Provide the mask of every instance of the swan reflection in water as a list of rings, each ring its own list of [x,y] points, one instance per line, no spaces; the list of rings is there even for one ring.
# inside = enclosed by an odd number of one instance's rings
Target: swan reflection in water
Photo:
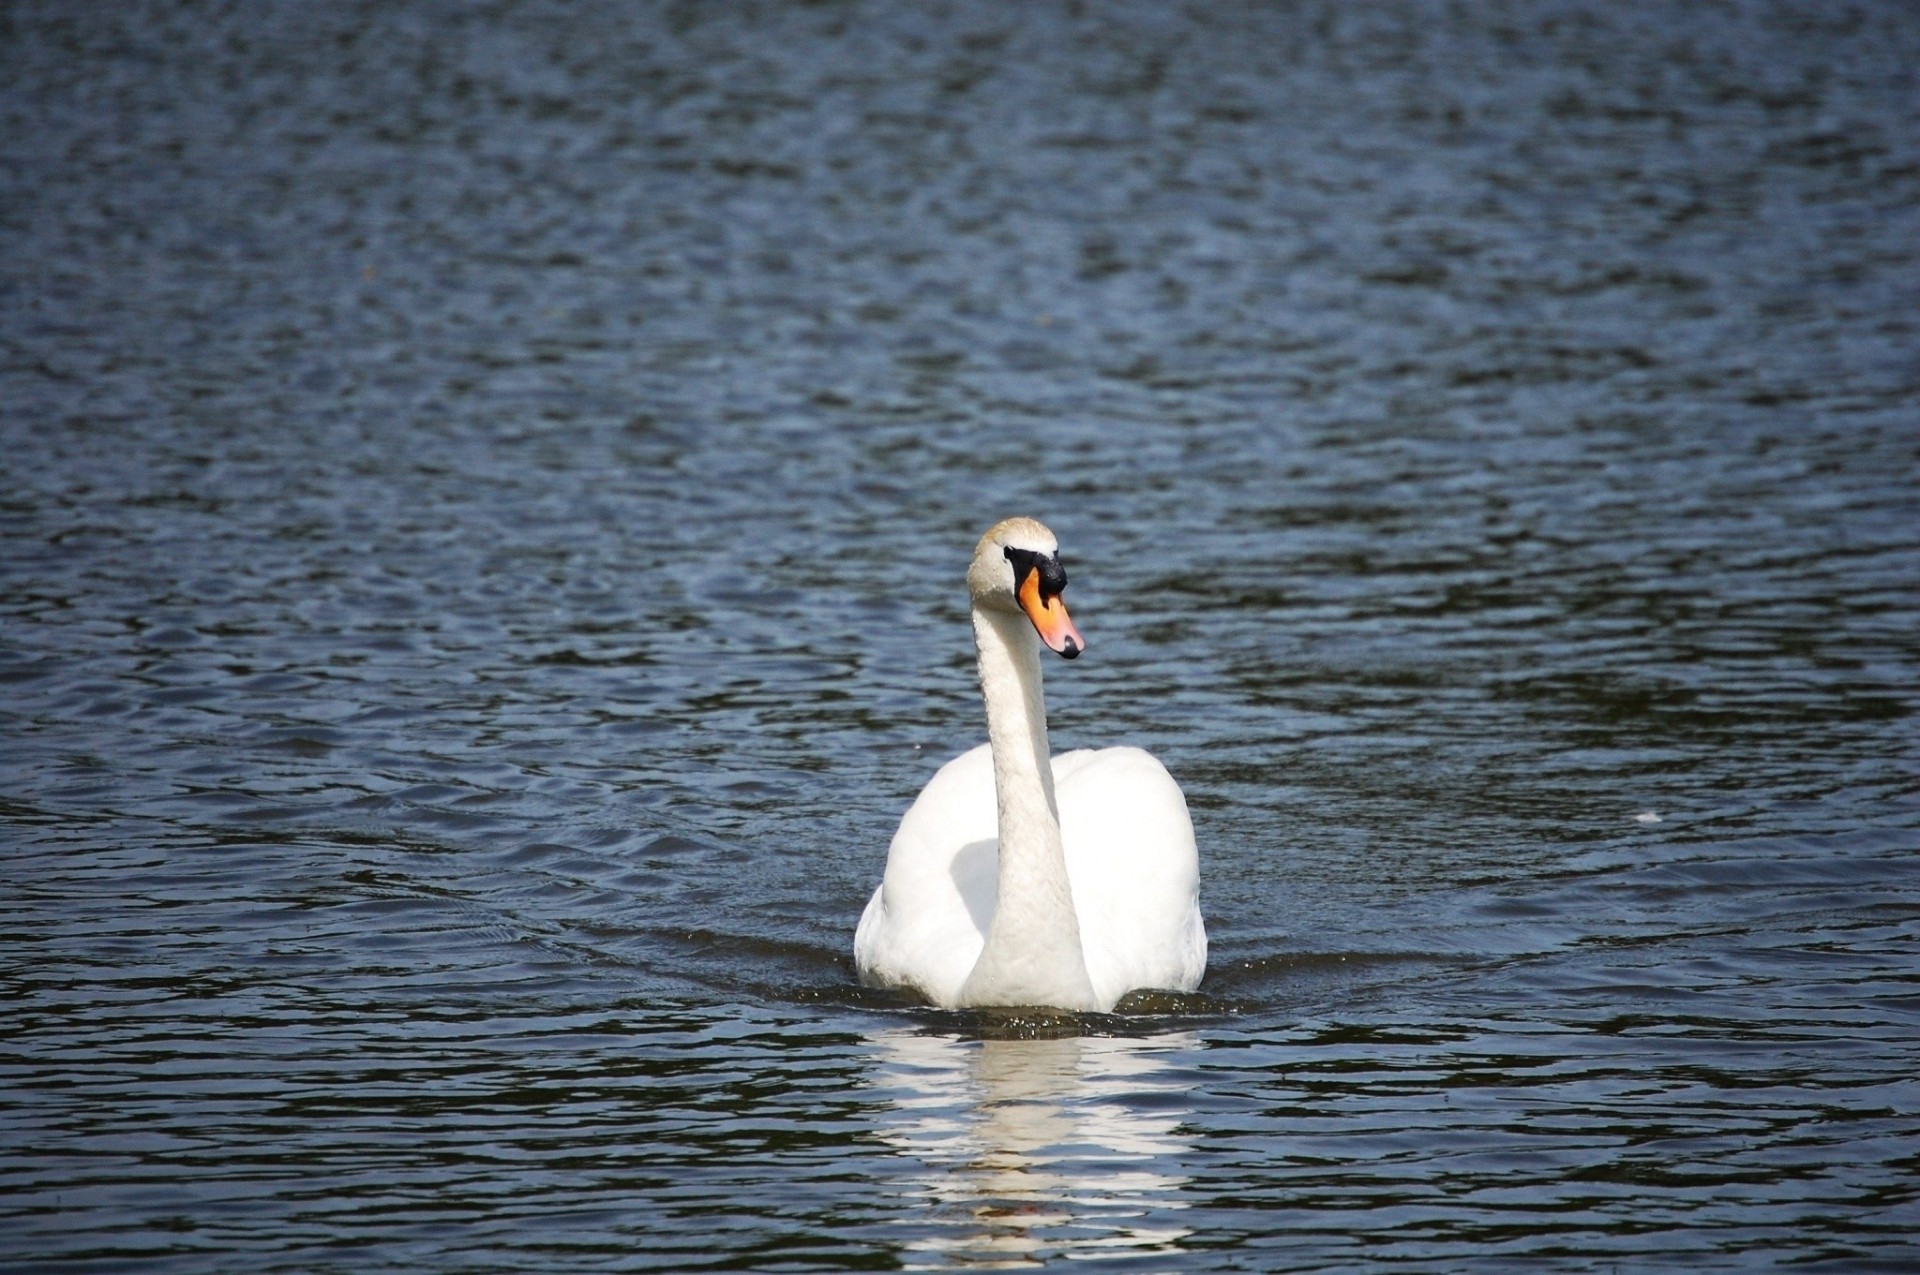
[[[1177,1193],[1186,1180],[1172,1171],[1190,1149],[1179,1128],[1187,1113],[1170,1055],[1198,1044],[1186,1034],[1147,1038],[970,1039],[891,1028],[869,1038],[877,1063],[870,1084],[888,1103],[879,1132],[884,1142],[925,1162],[927,1174],[909,1178],[930,1201],[924,1232],[907,1245],[926,1256],[909,1269],[1026,1267],[1055,1256],[1144,1255],[1170,1251],[1189,1229],[1168,1224],[1167,1212],[1186,1207]]]

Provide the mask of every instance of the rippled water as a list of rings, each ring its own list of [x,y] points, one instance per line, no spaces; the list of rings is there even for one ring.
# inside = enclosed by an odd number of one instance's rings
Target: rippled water
[[[1920,21],[1902,5],[111,6],[23,3],[0,18],[0,780],[8,889],[0,906],[0,1265],[67,1270],[934,1268],[1105,1258],[1142,1270],[1912,1268],[1920,1250]],[[1056,747],[1143,743],[1186,785],[1200,838],[1214,965],[1197,996],[1139,998],[1114,1018],[934,1014],[855,985],[850,938],[897,816],[939,762],[982,737],[960,573],[981,528],[1018,511],[1060,532],[1089,658],[1047,668]]]

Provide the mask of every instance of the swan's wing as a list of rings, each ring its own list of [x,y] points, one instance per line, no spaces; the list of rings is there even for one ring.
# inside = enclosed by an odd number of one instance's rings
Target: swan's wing
[[[903,817],[890,846],[884,878],[867,905],[855,938],[856,965],[863,982],[915,987],[937,1003],[952,1006],[982,950],[996,895],[997,821],[991,752],[985,743],[945,764],[932,778]]]
[[[1066,857],[1088,970],[1097,995],[1108,1000],[1136,988],[1193,989],[1204,971],[1207,941],[1198,905],[1198,858],[1191,821],[1181,788],[1158,760],[1140,748],[1124,747],[1062,754],[1053,761]]]

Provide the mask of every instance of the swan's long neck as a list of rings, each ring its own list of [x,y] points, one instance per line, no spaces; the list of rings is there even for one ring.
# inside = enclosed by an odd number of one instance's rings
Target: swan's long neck
[[[1087,972],[1066,865],[1054,791],[1037,640],[1024,616],[973,607],[973,620],[994,770],[999,838],[997,900],[982,952],[961,991],[962,1004],[1039,1005],[1079,1009],[1098,1008]]]

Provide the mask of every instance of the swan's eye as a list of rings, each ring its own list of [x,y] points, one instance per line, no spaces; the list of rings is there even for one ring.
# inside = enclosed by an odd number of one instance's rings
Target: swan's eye
[[[1012,567],[1015,593],[1018,593],[1027,576],[1034,568],[1038,555],[1034,552],[1006,546],[1003,554]]]
[[[1008,547],[1003,552],[1013,568],[1015,591],[1017,595],[1028,575],[1037,570],[1039,574],[1039,594],[1044,603],[1062,594],[1067,582],[1066,574],[1057,554],[1048,554]]]

